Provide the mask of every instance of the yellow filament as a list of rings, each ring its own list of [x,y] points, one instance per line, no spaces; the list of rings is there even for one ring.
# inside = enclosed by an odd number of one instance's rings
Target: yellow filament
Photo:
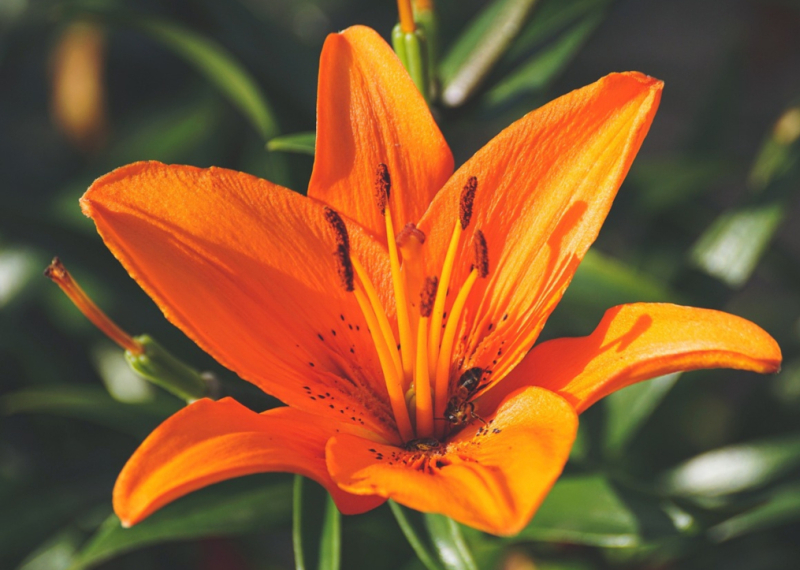
[[[432,437],[434,428],[433,419],[432,398],[427,353],[427,348],[424,342],[418,342],[416,358],[415,380],[416,404],[416,425],[418,438]],[[418,326],[418,340],[426,338],[429,318],[420,316]]]
[[[396,343],[392,329],[374,286],[364,268],[354,256],[351,256],[351,261],[354,269],[365,291],[371,306],[376,316],[380,332],[391,355],[392,361],[395,367],[397,378],[403,378],[403,369],[399,353],[396,347]]]
[[[409,387],[413,377],[415,350],[414,339],[411,332],[408,313],[408,305],[404,280],[400,270],[400,265],[395,235],[390,210],[387,204],[385,211],[387,242],[390,257],[392,278],[395,296],[398,327],[401,347],[400,351],[402,362],[404,386]]]
[[[451,311],[442,339],[442,343],[437,365],[435,379],[435,413],[438,418],[444,417],[444,413],[447,402],[451,358],[460,318],[468,296],[478,277],[478,271],[473,269],[465,281],[454,302]]]
[[[440,349],[439,344],[446,298],[449,286],[458,246],[462,232],[461,222],[457,220],[446,255],[439,281],[430,323],[428,345],[428,356],[430,375],[435,377]]]
[[[380,328],[377,318],[364,293],[357,287],[353,292],[365,318],[374,344],[376,348],[384,376],[391,405],[400,436],[405,442],[415,438],[405,401],[403,390],[400,379],[397,375],[390,353],[383,337],[380,333]]]

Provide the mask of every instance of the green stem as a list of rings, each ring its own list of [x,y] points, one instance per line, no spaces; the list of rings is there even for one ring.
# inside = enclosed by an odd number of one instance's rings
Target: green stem
[[[320,545],[319,570],[340,570],[341,556],[341,515],[331,496],[328,495]]]
[[[429,570],[441,570],[441,567],[437,564],[408,520],[401,506],[390,499],[388,503],[397,522],[410,545],[423,565]]]
[[[302,544],[302,509],[303,477],[300,475],[295,475],[293,489],[293,520],[292,524],[293,546],[296,570],[305,570],[304,558]]]

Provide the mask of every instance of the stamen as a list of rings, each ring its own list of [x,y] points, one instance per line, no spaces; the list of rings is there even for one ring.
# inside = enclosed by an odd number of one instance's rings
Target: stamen
[[[324,209],[324,215],[326,220],[333,230],[336,236],[336,241],[337,245],[343,246],[349,257],[350,246],[348,232],[345,224],[338,212],[327,206]]]
[[[440,349],[440,339],[446,299],[456,255],[462,232],[467,228],[471,220],[475,195],[478,183],[477,177],[471,176],[462,190],[459,205],[459,218],[456,222],[446,254],[440,277],[440,281],[431,319],[428,342],[428,352],[430,372],[431,376],[435,376],[435,371],[437,366]]]
[[[462,190],[459,206],[459,219],[463,230],[466,230],[471,220],[473,209],[473,204],[478,183],[477,177],[472,176],[468,179],[467,183]]]
[[[388,202],[391,189],[391,182],[387,166],[381,163],[378,167],[376,182],[376,195],[379,207],[383,201],[385,202],[383,211],[386,225],[387,242],[391,266],[391,272],[395,296],[398,327],[401,348],[400,352],[403,370],[404,387],[409,387],[413,378],[414,360],[416,346],[410,328],[406,290],[404,280],[401,275],[399,258],[390,206]]]
[[[422,290],[420,301],[420,316],[418,324],[418,343],[416,357],[415,379],[416,401],[416,419],[417,437],[427,438],[434,434],[433,409],[427,347],[423,339],[427,337],[428,322],[431,314],[439,280],[435,277],[428,277]]]
[[[370,304],[378,321],[380,331],[391,355],[396,370],[397,378],[403,378],[403,368],[394,335],[382,304],[381,303],[376,290],[365,270],[356,257],[350,258],[353,267],[367,296]]]
[[[412,223],[408,223],[399,233],[396,241],[402,260],[401,272],[405,281],[406,290],[409,295],[409,309],[410,329],[415,332],[418,327],[419,312],[418,299],[414,297],[413,292],[422,291],[425,279],[424,256],[423,244],[426,238],[425,234]],[[427,347],[427,336],[422,341]]]
[[[435,378],[435,411],[436,417],[444,417],[449,393],[449,377],[452,354],[454,348],[456,335],[463,310],[471,290],[478,278],[488,276],[488,259],[486,243],[482,233],[478,231],[476,234],[476,242],[482,240],[483,244],[481,247],[476,246],[476,251],[480,249],[483,257],[476,260],[472,270],[460,290],[451,308],[450,315],[443,334],[441,348],[437,363]],[[478,266],[486,267],[486,275],[481,274]]]
[[[401,29],[404,34],[413,33],[416,28],[411,4],[411,0],[398,0],[398,10]]]
[[[346,246],[342,244],[339,244],[335,253],[337,264],[337,270],[340,280],[340,282],[345,291],[350,292],[354,291],[354,275],[353,266]]]
[[[476,230],[474,236],[475,260],[474,268],[478,270],[479,276],[481,278],[485,278],[489,272],[489,268],[488,249],[485,237],[481,230]]]
[[[116,325],[89,297],[74,279],[60,260],[56,257],[46,269],[44,275],[56,283],[81,312],[85,316],[99,329],[122,348],[135,356],[141,356],[144,352],[144,346]]]
[[[406,405],[401,381],[397,374],[388,348],[383,337],[379,332],[380,328],[376,316],[363,292],[357,287],[354,292],[357,301],[367,322],[369,331],[377,351],[380,364],[383,372],[392,409],[400,436],[405,442],[414,438],[414,434]]]
[[[378,166],[375,185],[375,197],[378,208],[381,214],[384,215],[390,197],[391,185],[391,180],[387,165],[381,162]]]

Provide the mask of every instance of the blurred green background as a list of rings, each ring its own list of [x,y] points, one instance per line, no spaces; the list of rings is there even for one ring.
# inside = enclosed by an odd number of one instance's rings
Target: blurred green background
[[[791,569],[800,567],[800,171],[800,3],[787,0],[437,0],[441,82],[434,112],[459,164],[512,121],[544,102],[612,71],[640,70],[667,82],[660,111],[596,244],[545,330],[544,337],[588,334],[608,306],[633,301],[671,301],[729,311],[752,320],[777,337],[785,356],[782,373],[769,377],[724,370],[671,375],[618,392],[583,415],[580,437],[564,475],[530,526],[514,539],[497,539],[408,512],[444,569]],[[215,486],[178,501],[131,531],[122,531],[111,513],[110,494],[117,473],[144,436],[182,403],[132,375],[118,350],[90,325],[40,272],[57,254],[96,301],[131,333],[150,333],[186,361],[219,377],[224,392],[259,410],[278,404],[222,368],[169,325],[104,247],[76,201],[92,180],[117,166],[144,159],[244,170],[302,192],[310,175],[318,56],[326,34],[354,24],[368,24],[388,38],[397,13],[391,0],[142,0],[112,1],[0,0],[0,569],[46,570],[73,568],[247,570],[294,568],[291,541],[291,476],[277,474],[253,476]],[[386,506],[342,522],[342,568],[422,569]],[[315,562],[325,496],[309,483],[304,504],[307,560]],[[469,550],[453,551],[463,539]]]

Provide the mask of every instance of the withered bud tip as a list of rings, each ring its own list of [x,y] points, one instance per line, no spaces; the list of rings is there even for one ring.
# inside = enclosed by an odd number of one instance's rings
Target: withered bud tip
[[[381,213],[384,214],[390,197],[391,187],[391,179],[387,165],[381,162],[377,167],[377,171],[375,183],[375,197],[376,203]]]
[[[473,266],[478,272],[479,277],[484,278],[489,274],[489,263],[487,242],[483,233],[481,230],[476,230],[474,236],[475,262]]]
[[[402,248],[408,244],[411,240],[415,240],[419,245],[424,244],[426,237],[425,233],[417,228],[414,223],[408,222],[397,236],[396,241],[399,248]]]
[[[427,277],[421,292],[420,313],[421,317],[426,318],[431,316],[438,287],[439,282],[438,277],[434,276]]]
[[[473,208],[473,204],[478,183],[477,177],[471,176],[462,190],[459,206],[459,217],[461,225],[464,230],[468,227],[472,216]]]
[[[340,281],[341,286],[348,292],[352,292],[354,289],[354,272],[348,249],[344,244],[338,244],[335,254],[337,266],[337,271]]]
[[[348,232],[346,226],[341,217],[336,211],[331,208],[326,206],[324,209],[325,218],[335,233],[337,246],[343,246],[349,256],[350,246]]]
[[[49,266],[44,270],[44,275],[55,282],[65,281],[69,279],[69,274],[62,262],[58,257],[54,257]]]

